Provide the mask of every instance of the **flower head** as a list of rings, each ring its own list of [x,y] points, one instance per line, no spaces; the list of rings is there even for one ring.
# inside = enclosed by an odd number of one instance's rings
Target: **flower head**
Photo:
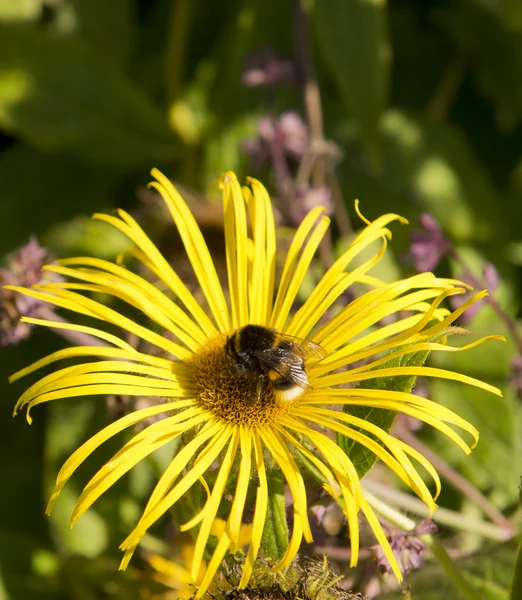
[[[61,398],[113,394],[155,397],[158,403],[123,416],[88,440],[69,458],[59,473],[48,511],[73,472],[99,446],[118,433],[161,413],[165,417],[141,430],[91,479],[80,496],[72,517],[73,524],[110,486],[156,449],[183,435],[183,444],[158,481],[137,524],[120,548],[125,552],[121,567],[125,568],[147,530],[174,505],[199,485],[205,499],[180,530],[198,528],[191,567],[192,580],[197,581],[206,550],[210,557],[196,596],[202,598],[227,552],[236,552],[248,502],[252,504],[251,535],[239,587],[247,587],[260,548],[269,510],[270,484],[274,471],[285,480],[292,497],[293,519],[289,544],[275,568],[280,570],[291,564],[303,540],[312,541],[302,467],[304,461],[321,477],[324,490],[338,501],[349,523],[353,565],[357,562],[359,542],[358,513],[364,513],[397,578],[401,572],[382,527],[363,494],[357,468],[327,432],[332,431],[369,449],[433,510],[440,485],[436,471],[422,455],[368,419],[353,415],[349,407],[396,411],[416,418],[442,431],[467,453],[478,438],[474,427],[440,404],[410,393],[364,387],[375,377],[426,376],[457,380],[499,394],[498,389],[464,375],[424,366],[390,366],[390,361],[415,352],[465,350],[483,342],[487,337],[456,349],[444,343],[449,325],[486,292],[480,292],[452,313],[440,306],[447,297],[467,291],[464,284],[425,273],[387,284],[368,273],[383,255],[390,235],[387,225],[403,218],[390,213],[371,222],[361,217],[366,225],[296,310],[300,287],[330,222],[322,207],[314,207],[299,225],[288,251],[280,277],[276,278],[276,234],[270,199],[263,185],[251,178],[243,189],[232,172],[222,177],[227,273],[226,285],[218,279],[214,263],[193,215],[170,181],[155,169],[153,187],[161,193],[176,225],[207,305],[200,304],[133,218],[121,209],[116,216],[94,215],[124,233],[135,246],[129,253],[155,274],[157,286],[118,264],[90,257],[68,258],[45,268],[70,280],[27,288],[12,287],[25,295],[91,318],[101,326],[74,325],[30,318],[27,322],[91,333],[110,345],[98,348],[83,346],[60,350],[13,375],[12,381],[62,359],[91,357],[96,360],[58,369],[31,386],[20,398],[14,411],[36,405]],[[249,325],[261,326],[273,334],[273,345],[245,354],[240,332]],[[104,292],[124,302],[151,321],[132,319],[88,296],[90,292]],[[161,350],[162,355],[137,351],[120,336],[107,332],[103,324],[118,326]],[[369,290],[347,305],[336,305],[346,289],[356,282]],[[276,345],[280,355],[291,356],[291,378],[279,362],[267,363],[266,357]],[[352,267],[355,257],[378,240],[382,246],[376,254]],[[208,541],[217,518],[225,515],[226,524],[213,546]],[[433,495],[413,464],[420,463],[436,483]],[[305,346],[320,349],[312,360],[299,349]],[[449,424],[464,430],[471,437],[468,444]],[[377,326],[386,315],[398,315],[390,325]]]

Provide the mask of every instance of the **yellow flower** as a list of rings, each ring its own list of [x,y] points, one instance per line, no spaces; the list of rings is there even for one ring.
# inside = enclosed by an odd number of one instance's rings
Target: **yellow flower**
[[[163,355],[141,353],[120,337],[101,328],[26,318],[25,322],[89,333],[108,343],[102,347],[76,347],[57,351],[13,375],[12,381],[61,359],[88,357],[101,359],[56,370],[30,387],[20,398],[14,411],[35,405],[60,398],[112,394],[157,397],[157,405],[134,411],[106,427],[82,445],[63,465],[48,507],[48,513],[69,477],[96,448],[119,432],[160,413],[166,416],[138,433],[86,484],[71,519],[73,523],[113,484],[148,454],[182,435],[184,443],[159,480],[134,530],[120,546],[125,554],[120,568],[125,568],[145,532],[199,481],[207,491],[207,500],[181,530],[198,527],[191,569],[192,582],[198,578],[209,538],[228,482],[236,482],[226,525],[215,546],[196,597],[204,596],[225,554],[237,548],[249,489],[255,496],[251,538],[239,587],[246,587],[260,548],[268,511],[270,471],[279,468],[293,497],[293,524],[289,544],[276,569],[289,565],[303,541],[312,542],[305,486],[297,456],[305,457],[323,476],[325,490],[343,506],[349,524],[353,566],[358,561],[358,513],[363,511],[399,580],[402,576],[379,522],[362,493],[359,476],[348,456],[327,434],[329,429],[367,447],[433,510],[440,485],[436,471],[422,455],[371,422],[341,409],[349,405],[402,412],[434,426],[469,453],[470,447],[448,423],[469,433],[475,444],[479,435],[470,423],[434,402],[406,392],[365,388],[363,383],[377,376],[432,376],[460,381],[501,395],[498,389],[467,376],[423,365],[375,368],[413,352],[463,350],[484,342],[485,338],[457,349],[443,343],[449,326],[470,305],[487,294],[481,291],[452,313],[439,306],[449,296],[467,291],[464,284],[425,273],[387,284],[368,274],[385,252],[389,223],[406,220],[389,213],[367,224],[325,274],[298,310],[292,311],[298,292],[330,221],[319,206],[306,216],[292,240],[276,287],[276,235],[271,203],[265,188],[253,178],[243,189],[232,172],[222,177],[228,281],[224,291],[203,236],[187,205],[168,179],[155,169],[153,187],[160,192],[176,225],[207,305],[202,307],[133,218],[121,209],[117,216],[94,215],[122,231],[136,246],[129,252],[158,278],[157,287],[119,264],[88,257],[66,259],[45,268],[73,280],[36,286],[31,289],[13,288],[26,295],[123,329],[158,348]],[[250,323],[318,344],[327,355],[300,368],[306,382],[293,397],[276,394],[268,378],[238,367],[228,347],[232,334]],[[155,327],[144,326],[81,292],[99,292],[116,297],[151,319]],[[369,290],[345,307],[339,297],[354,283],[366,285]],[[351,268],[360,253],[380,239],[382,246],[374,256]],[[424,467],[435,481],[436,492],[433,497],[411,459]],[[395,315],[393,323],[380,326],[382,318]],[[213,476],[213,486],[206,484],[205,476]]]

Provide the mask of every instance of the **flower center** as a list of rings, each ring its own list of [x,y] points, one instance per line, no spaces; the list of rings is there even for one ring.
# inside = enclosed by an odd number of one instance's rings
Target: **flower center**
[[[283,415],[288,413],[302,394],[297,394],[295,399],[282,402],[271,384],[269,375],[261,373],[255,369],[244,368],[227,350],[227,337],[221,334],[193,355],[190,364],[192,375],[192,386],[199,404],[226,422],[238,425],[261,426],[272,423]]]

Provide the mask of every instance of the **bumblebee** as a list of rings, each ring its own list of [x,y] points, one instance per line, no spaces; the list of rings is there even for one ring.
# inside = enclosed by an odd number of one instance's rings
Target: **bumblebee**
[[[304,391],[310,387],[306,371],[306,362],[321,360],[327,355],[323,348],[313,342],[279,333],[273,329],[257,325],[247,325],[233,333],[227,340],[225,348],[227,353],[235,362],[235,368],[238,373],[252,373],[258,375],[257,393],[246,404],[251,405],[259,399],[263,383],[267,382],[275,393],[278,399],[284,402],[290,401],[300,396]]]

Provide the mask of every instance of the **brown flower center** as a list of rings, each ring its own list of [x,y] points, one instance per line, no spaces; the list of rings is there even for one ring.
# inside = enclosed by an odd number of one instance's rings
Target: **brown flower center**
[[[297,401],[281,402],[272,388],[268,376],[262,376],[254,370],[238,370],[237,361],[226,352],[227,337],[222,334],[195,353],[189,365],[192,372],[192,384],[198,403],[218,417],[229,423],[237,425],[242,424],[253,426],[261,426],[273,423],[283,415],[288,413]]]

